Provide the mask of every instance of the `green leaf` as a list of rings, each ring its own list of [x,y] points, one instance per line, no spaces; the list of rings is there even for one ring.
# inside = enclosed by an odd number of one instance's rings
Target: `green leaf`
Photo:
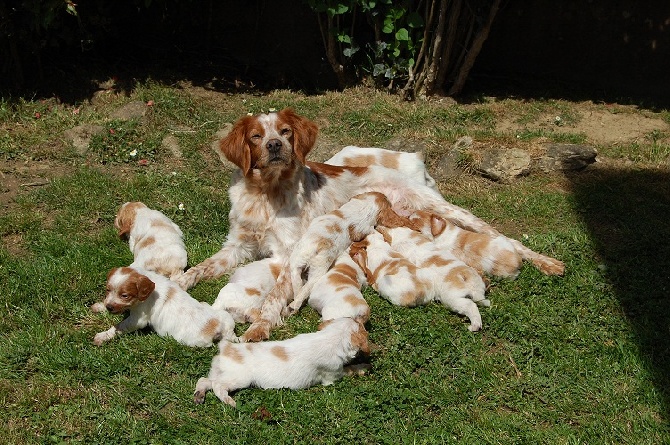
[[[383,33],[389,34],[393,32],[395,28],[395,25],[393,19],[389,16],[387,16],[384,21],[384,24],[382,30]]]
[[[337,35],[337,39],[339,42],[346,43],[351,43],[351,36],[350,36],[347,34],[341,33]]]
[[[396,32],[395,36],[396,40],[401,41],[407,41],[410,39],[408,30],[405,28],[401,28]]]
[[[328,15],[332,16],[339,15],[346,13],[349,9],[350,8],[346,5],[341,3],[339,3],[333,7],[329,7],[327,10]]]

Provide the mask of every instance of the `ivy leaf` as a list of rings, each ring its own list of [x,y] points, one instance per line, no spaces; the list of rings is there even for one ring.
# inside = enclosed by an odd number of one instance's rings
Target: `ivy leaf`
[[[341,33],[337,35],[337,39],[339,42],[346,43],[351,43],[351,36],[348,35],[343,33]]]
[[[346,5],[341,3],[337,3],[334,7],[330,7],[327,9],[328,15],[332,17],[332,16],[339,15],[346,13],[349,9],[350,8]]]
[[[386,68],[384,64],[375,64],[373,67],[373,76],[376,77],[385,72],[386,70]]]
[[[394,24],[393,18],[389,16],[386,16],[382,30],[382,32],[388,34],[392,33],[395,27]]]
[[[343,55],[346,57],[352,57],[359,49],[359,47],[355,47],[354,46],[347,48],[343,49]]]
[[[401,28],[396,32],[395,36],[396,40],[401,41],[406,41],[410,40],[409,33],[407,29],[405,28]]]

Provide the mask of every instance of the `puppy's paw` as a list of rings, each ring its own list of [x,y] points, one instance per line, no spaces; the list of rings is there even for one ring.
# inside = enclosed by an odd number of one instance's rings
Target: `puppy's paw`
[[[103,313],[107,312],[107,310],[103,302],[98,302],[92,305],[91,304],[90,310],[95,313]]]
[[[478,323],[473,323],[468,326],[468,330],[471,332],[477,332],[481,330],[482,329],[482,325]]]
[[[263,320],[259,320],[251,325],[243,335],[240,339],[243,342],[259,342],[265,340],[269,338],[270,329],[270,325],[267,321]]]
[[[101,332],[95,335],[93,342],[96,346],[100,346],[105,342],[109,340],[109,337],[107,331],[103,332]]]
[[[203,404],[205,399],[206,391],[196,391],[194,394],[194,403],[197,404]]]

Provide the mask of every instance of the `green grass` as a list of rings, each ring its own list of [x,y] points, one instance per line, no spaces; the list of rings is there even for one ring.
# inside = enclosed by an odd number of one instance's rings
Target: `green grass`
[[[150,82],[136,86],[131,98],[111,97],[101,106],[82,105],[79,114],[72,114],[74,106],[25,100],[0,102],[0,125],[10,136],[0,136],[2,162],[11,167],[41,160],[69,168],[42,187],[22,189],[0,214],[0,292],[2,299],[0,323],[0,435],[5,443],[130,443],[230,443],[537,444],[657,444],[670,442],[668,427],[670,352],[668,346],[670,267],[670,175],[654,166],[661,156],[640,156],[634,169],[596,170],[566,175],[532,175],[504,185],[469,177],[445,184],[448,200],[467,208],[532,248],[566,261],[565,277],[548,277],[526,264],[517,280],[493,280],[489,296],[493,306],[482,310],[484,331],[471,335],[465,321],[436,304],[410,309],[393,306],[369,289],[365,293],[373,311],[368,327],[373,345],[371,373],[362,377],[347,377],[331,386],[298,391],[245,389],[234,394],[239,408],[232,409],[209,394],[204,405],[194,405],[191,397],[197,379],[206,374],[216,348],[190,349],[147,330],[122,336],[99,348],[91,344],[94,335],[119,321],[120,316],[93,314],[87,308],[102,298],[107,270],[133,261],[126,243],[118,239],[112,224],[120,203],[138,199],[170,216],[184,230],[191,265],[216,252],[227,232],[227,176],[208,146],[217,128],[251,111],[289,106],[320,123],[323,136],[340,144],[380,145],[397,136],[422,139],[435,146],[449,147],[461,134],[509,142],[509,135],[495,132],[496,121],[504,110],[516,115],[524,104],[512,103],[444,106],[433,102],[405,103],[384,94],[360,90],[311,96],[279,90],[265,95],[200,95]],[[86,155],[73,154],[60,135],[64,130],[82,122],[106,126]],[[272,333],[275,339],[315,330],[319,316],[307,307]],[[126,122],[108,121],[105,115],[129,100],[154,101],[153,109],[142,119]],[[191,294],[199,300],[212,302],[225,279],[196,285]],[[185,156],[177,161],[159,143],[169,133],[177,136]],[[576,117],[570,103],[533,103],[533,107]],[[148,167],[122,155],[140,144],[147,149]],[[532,129],[532,110],[526,112],[527,142],[543,141],[548,135]],[[653,152],[666,136],[657,133],[639,142],[641,151]],[[33,116],[36,111],[49,115],[46,122]]]

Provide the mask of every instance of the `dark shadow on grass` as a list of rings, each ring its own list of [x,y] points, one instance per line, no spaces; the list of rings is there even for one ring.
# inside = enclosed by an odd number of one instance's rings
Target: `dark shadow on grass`
[[[667,421],[670,416],[670,249],[670,172],[645,170],[602,169],[598,168],[570,177],[578,208],[591,233],[600,256],[607,269],[607,275],[616,290],[621,306],[635,333],[642,358],[652,377],[654,385],[662,398],[663,414]]]

